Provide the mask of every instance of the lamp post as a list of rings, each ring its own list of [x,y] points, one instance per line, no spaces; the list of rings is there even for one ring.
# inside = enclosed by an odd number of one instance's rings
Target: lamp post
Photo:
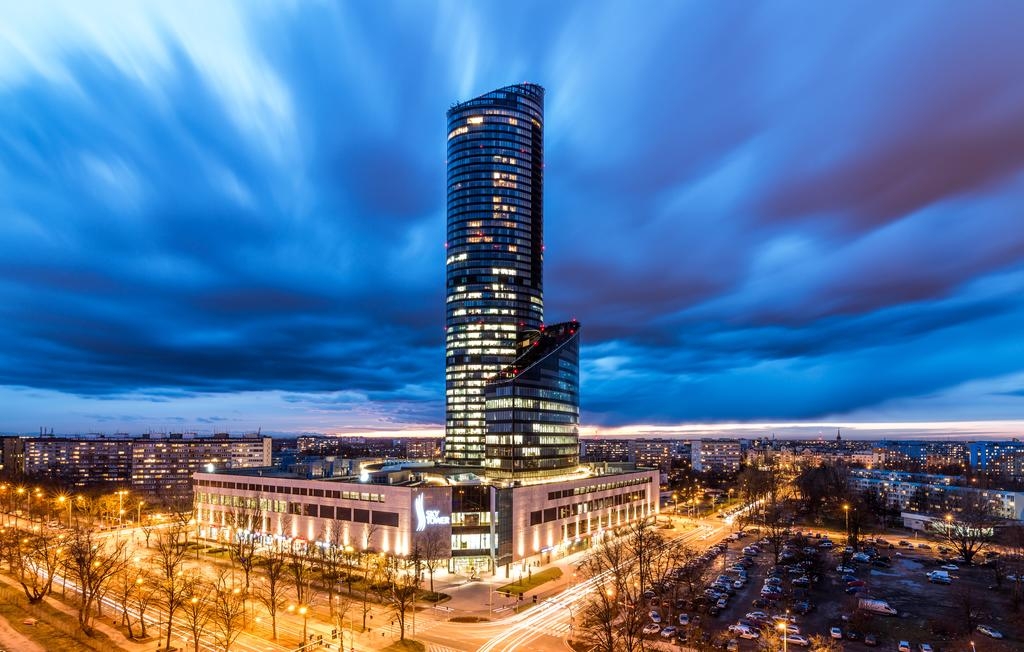
[[[123,516],[124,512],[123,505],[123,501],[124,495],[128,493],[126,490],[120,490],[116,492],[119,500],[119,517],[118,528],[120,529],[123,524]]]
[[[850,541],[849,516],[849,510],[850,508],[848,504],[845,504],[842,506],[845,514],[846,534],[846,539],[848,545]]]
[[[141,510],[143,505],[145,504],[143,500],[139,500],[137,504],[137,513],[136,526],[141,528]]]
[[[303,618],[303,638],[304,646],[308,638],[307,634],[308,612],[308,607],[304,605],[298,608],[299,613]]]
[[[776,628],[779,630],[782,637],[783,643],[783,652],[787,652],[788,648],[788,621],[783,622],[776,623]]]

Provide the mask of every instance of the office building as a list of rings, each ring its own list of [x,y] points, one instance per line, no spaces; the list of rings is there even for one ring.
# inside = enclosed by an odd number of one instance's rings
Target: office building
[[[630,441],[625,439],[608,439],[601,437],[580,438],[581,462],[627,462],[630,458]]]
[[[399,555],[409,555],[420,538],[435,534],[451,546],[445,549],[449,571],[470,574],[503,571],[507,578],[519,564],[545,564],[594,544],[607,533],[658,513],[658,472],[579,467],[556,480],[489,481],[457,467],[404,463],[365,465],[355,477],[310,479],[272,469],[251,469],[195,474],[196,516],[201,538],[224,541],[240,535],[258,537],[262,543],[289,548],[314,544],[352,547]]]
[[[743,459],[743,449],[740,440],[716,439],[701,439],[692,441],[691,448],[691,462],[693,470],[701,473],[730,474],[738,472]]]
[[[488,476],[498,478],[519,478],[557,475],[579,464],[579,322],[571,321],[527,332],[516,345],[520,353],[513,362],[490,380],[485,389],[486,405],[485,420],[487,426],[485,464]]]
[[[531,83],[505,87],[455,105],[448,112],[446,287],[446,426],[444,452],[447,463],[483,467],[486,451],[485,386],[489,379],[514,362],[520,331],[539,331],[543,323],[543,123],[544,89]]]

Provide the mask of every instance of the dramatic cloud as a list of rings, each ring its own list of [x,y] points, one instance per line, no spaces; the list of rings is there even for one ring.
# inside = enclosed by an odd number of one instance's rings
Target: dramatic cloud
[[[547,86],[546,303],[550,321],[574,316],[584,322],[584,406],[586,423],[604,426],[738,420],[1010,420],[1023,418],[1024,225],[1024,51],[1018,42],[1024,7],[1007,3],[839,3],[754,7],[747,3],[533,3],[505,5],[119,3],[11,6],[0,24],[0,403],[11,406],[0,428],[10,431],[169,428],[298,430],[436,428],[443,420],[444,111],[452,103],[509,83],[530,80]]]

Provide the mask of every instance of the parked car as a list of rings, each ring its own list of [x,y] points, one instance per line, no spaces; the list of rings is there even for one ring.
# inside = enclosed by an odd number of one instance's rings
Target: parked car
[[[977,630],[978,632],[995,639],[1003,639],[1003,634],[997,630],[990,626],[982,624],[977,626]]]
[[[933,648],[927,643],[920,643],[919,646],[919,652],[933,652]]]
[[[681,613],[678,617],[678,622],[680,626],[688,626],[690,623],[690,619],[689,615],[685,613]]]
[[[662,622],[662,618],[660,612],[653,610],[649,612],[649,617],[652,623],[659,624]]]
[[[959,571],[959,567],[957,565],[951,564],[946,564],[940,567],[943,569],[949,571]]]
[[[675,634],[677,630],[676,626],[669,625],[661,629],[660,636],[664,638],[672,638]]]
[[[739,648],[738,641],[737,639],[730,639],[726,645],[726,652],[737,652]]]
[[[873,634],[869,634],[864,637],[864,645],[872,647],[878,646],[879,642],[877,636]]]
[[[653,623],[649,623],[642,628],[642,634],[647,635],[651,635],[658,634],[661,629],[660,625]]]
[[[853,630],[847,630],[844,635],[847,640],[852,641],[857,641],[861,639],[860,635],[857,631]]]
[[[911,652],[911,647],[909,641],[899,641],[898,648],[898,652]]]
[[[787,634],[784,638],[786,642],[790,645],[795,645],[803,647],[806,647],[810,645],[810,642],[808,638],[799,634]]]

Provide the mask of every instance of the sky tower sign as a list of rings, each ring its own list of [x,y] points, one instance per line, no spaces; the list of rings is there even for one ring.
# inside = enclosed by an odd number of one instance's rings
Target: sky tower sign
[[[440,525],[450,526],[451,522],[450,516],[441,516],[441,510],[425,509],[425,493],[420,493],[415,497],[413,505],[416,522],[416,532],[424,532],[428,527]]]

